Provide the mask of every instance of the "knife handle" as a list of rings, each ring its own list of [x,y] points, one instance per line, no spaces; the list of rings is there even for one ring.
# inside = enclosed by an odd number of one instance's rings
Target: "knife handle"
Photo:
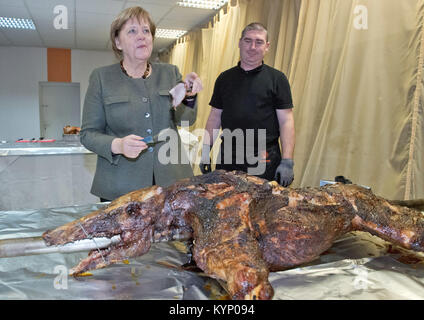
[[[146,144],[153,143],[153,138],[152,136],[148,136],[140,140],[141,141],[145,142]]]

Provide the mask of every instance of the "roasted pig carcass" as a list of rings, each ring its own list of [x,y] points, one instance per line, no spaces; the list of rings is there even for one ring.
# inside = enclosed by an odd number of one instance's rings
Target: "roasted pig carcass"
[[[105,249],[94,250],[71,271],[75,275],[144,254],[148,251],[153,240],[164,239],[175,239],[176,234],[184,234],[193,240],[192,254],[197,266],[209,276],[226,281],[229,292],[233,299],[272,299],[273,289],[268,281],[268,272],[282,270],[312,261],[331,246],[335,239],[348,232],[355,230],[367,231],[397,245],[418,251],[424,251],[424,222],[422,212],[393,204],[362,187],[350,184],[337,184],[316,188],[284,188],[275,183],[239,172],[214,171],[208,174],[182,180],[168,187],[154,186],[129,193],[113,201],[109,205],[86,216],[42,234],[48,245],[57,245],[91,237],[109,237],[120,235],[122,241]]]

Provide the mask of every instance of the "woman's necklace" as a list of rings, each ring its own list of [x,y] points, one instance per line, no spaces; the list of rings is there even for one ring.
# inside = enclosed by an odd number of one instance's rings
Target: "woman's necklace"
[[[148,61],[146,69],[142,77],[144,79],[145,79],[150,75],[150,71],[151,67],[150,63]],[[126,75],[131,78],[135,78],[131,76],[127,73],[127,72],[123,65],[123,60],[121,60],[120,63],[121,69],[125,75]]]

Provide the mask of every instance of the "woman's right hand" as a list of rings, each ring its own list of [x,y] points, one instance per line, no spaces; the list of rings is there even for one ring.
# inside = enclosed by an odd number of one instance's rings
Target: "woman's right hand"
[[[142,137],[135,135],[131,134],[123,138],[115,138],[112,142],[111,151],[115,154],[121,154],[129,158],[134,158],[138,157],[141,152],[142,151],[147,148],[147,144],[145,142],[141,141]]]

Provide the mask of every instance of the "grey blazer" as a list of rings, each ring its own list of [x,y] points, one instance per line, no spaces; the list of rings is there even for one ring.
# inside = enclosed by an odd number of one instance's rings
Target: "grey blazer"
[[[158,156],[159,150],[163,144],[159,144],[143,151],[136,159],[129,159],[122,155],[111,154],[111,141],[117,137],[122,138],[132,133],[144,137],[158,134],[162,129],[171,128],[177,133],[177,125],[181,125],[181,121],[188,121],[188,126],[195,122],[197,111],[197,102],[193,109],[182,104],[175,111],[172,107],[169,90],[181,81],[182,77],[177,67],[173,65],[160,63],[152,63],[152,74],[146,79],[133,79],[125,75],[118,64],[112,65],[95,69],[91,74],[84,104],[80,137],[81,143],[89,150],[98,155],[95,175],[91,190],[92,194],[107,199],[112,200],[131,191],[152,185],[153,175],[157,185],[166,186],[171,184],[180,179],[193,176],[193,172],[186,155],[182,152],[180,136],[176,134],[178,138],[179,163],[160,163]]]

